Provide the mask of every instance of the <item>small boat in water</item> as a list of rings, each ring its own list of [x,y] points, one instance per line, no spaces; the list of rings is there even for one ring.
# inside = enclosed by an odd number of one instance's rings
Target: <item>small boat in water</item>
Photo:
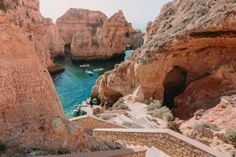
[[[99,72],[105,70],[103,68],[100,68],[92,70],[95,72]]]
[[[85,65],[80,65],[81,68],[86,68],[91,66],[88,64],[83,64]]]
[[[79,116],[80,114],[80,105],[76,104],[73,106],[72,113],[72,115],[75,116]]]
[[[89,75],[93,75],[94,74],[93,71],[87,70],[85,70],[85,74],[86,73]]]

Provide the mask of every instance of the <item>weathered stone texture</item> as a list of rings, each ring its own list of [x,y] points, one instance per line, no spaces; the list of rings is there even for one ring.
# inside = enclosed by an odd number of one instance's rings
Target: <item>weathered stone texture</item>
[[[69,120],[79,125],[84,127],[85,128],[93,130],[99,128],[124,128],[126,127],[117,124],[108,122],[93,116],[84,116],[77,118],[73,118]]]
[[[59,31],[57,27],[52,21],[53,20],[49,18],[45,18],[44,23],[47,30],[44,38],[47,42],[48,47],[51,57],[63,56],[65,55],[64,52],[64,46],[65,44],[60,34],[59,35]]]
[[[101,139],[111,141],[115,140],[119,140],[127,144],[136,145],[145,145],[151,147],[153,146],[173,157],[196,157],[194,156],[203,157],[222,157],[222,155],[226,157],[230,156],[229,155],[218,152],[205,145],[183,136],[170,130],[156,130],[150,131],[152,130],[144,131],[146,130],[126,129],[112,129],[95,129],[94,134],[97,137]]]
[[[49,150],[56,150],[60,149],[73,150],[81,149],[80,148],[86,140],[86,137],[83,133],[83,129],[76,125],[71,125],[64,115],[63,110],[52,81],[51,77],[48,72],[46,67],[52,64],[49,56],[47,44],[45,42],[42,38],[44,30],[45,30],[41,22],[41,16],[39,12],[39,1],[35,0],[31,1],[27,0],[11,1],[4,0],[3,3],[7,6],[6,10],[0,10],[0,141],[7,146],[16,146],[22,148],[37,148]]]
[[[97,11],[93,11],[82,9],[69,9],[63,16],[58,19],[56,23],[60,33],[64,40],[67,44],[71,44],[71,51],[72,59],[78,60],[87,59],[104,59],[109,58],[115,55],[120,55],[124,54],[127,45],[131,45],[135,48],[139,47],[142,43],[142,38],[143,34],[139,31],[133,29],[131,24],[127,22],[124,15],[122,11],[116,12],[113,16],[108,19],[102,12]]]
[[[179,0],[175,0],[164,6],[158,18],[154,22],[149,23],[144,45],[134,53],[132,57],[120,65],[110,72],[99,78],[92,92],[92,96],[97,96],[104,102],[108,101],[113,102],[117,100],[117,98],[131,94],[138,93],[145,99],[152,97],[163,101],[165,105],[175,108],[174,112],[177,117],[184,118],[188,118],[196,111],[200,108],[208,109],[214,106],[214,102],[221,96],[235,93],[236,85],[236,66],[235,62],[236,58],[236,24],[235,11],[236,5],[235,1],[214,1],[208,0],[204,1],[200,0],[196,1],[192,0],[188,1]]]

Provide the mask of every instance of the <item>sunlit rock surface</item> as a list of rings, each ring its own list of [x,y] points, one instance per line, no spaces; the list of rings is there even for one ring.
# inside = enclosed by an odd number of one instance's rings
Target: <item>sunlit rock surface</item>
[[[102,76],[97,82],[92,92],[92,96],[97,96],[105,103],[111,103],[116,101],[119,97],[134,93],[139,93],[139,95],[143,95],[145,99],[152,97],[163,101],[164,105],[173,108],[174,114],[179,117],[184,119],[192,116],[192,114],[200,108],[207,109],[214,106],[216,101],[220,96],[235,93],[236,85],[235,74],[236,68],[235,62],[236,56],[236,17],[235,13],[236,5],[236,1],[204,1],[200,0],[196,1],[190,0],[191,1],[175,0],[164,6],[159,16],[153,22],[148,24],[147,32],[144,45],[140,49],[136,50],[132,57],[124,63],[118,66],[112,71]]]

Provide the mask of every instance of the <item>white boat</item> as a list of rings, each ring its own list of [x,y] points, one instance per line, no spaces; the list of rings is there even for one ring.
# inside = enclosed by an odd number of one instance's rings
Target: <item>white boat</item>
[[[80,106],[77,104],[73,106],[72,113],[73,116],[79,116],[80,112]]]
[[[85,65],[80,65],[81,68],[91,67],[90,66],[89,64],[83,64]]]
[[[103,68],[100,68],[92,70],[95,72],[99,72],[105,70]]]
[[[85,74],[86,73],[90,75],[93,75],[94,74],[93,71],[87,70],[85,70]]]

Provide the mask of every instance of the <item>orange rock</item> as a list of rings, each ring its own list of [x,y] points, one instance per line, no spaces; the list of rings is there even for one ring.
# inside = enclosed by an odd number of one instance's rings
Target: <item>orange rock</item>
[[[104,22],[107,18],[106,15],[99,11],[92,11],[84,9],[79,9],[71,8],[62,16],[57,19],[56,24],[63,39],[67,44],[72,42],[73,36],[78,32],[83,33],[83,34],[87,32],[94,31],[91,29],[96,29],[94,30],[95,32],[97,28],[102,26]]]
[[[220,96],[230,93],[235,93],[236,87],[236,66],[235,62],[236,58],[236,26],[235,3],[230,1],[210,3],[210,1],[181,1],[175,0],[164,6],[158,18],[154,22],[149,23],[145,39],[144,45],[138,50],[134,54],[129,60],[118,66],[112,71],[99,78],[91,95],[99,97],[103,101],[107,100],[116,101],[117,97],[125,96],[133,93],[138,88],[143,89],[139,92],[146,99],[152,97],[163,101],[165,105],[174,108],[175,115],[185,119],[191,117],[194,112],[201,108],[207,109],[213,107]]]
[[[44,20],[45,26],[47,30],[47,31],[45,35],[45,37],[44,37],[47,42],[49,50],[50,53],[52,57],[62,56],[66,55],[64,53],[64,46],[65,44],[62,38],[59,33],[59,31],[57,27],[52,21],[52,19],[46,18]]]
[[[19,1],[11,0],[4,0],[3,3],[8,4],[5,12],[0,14],[5,17],[6,17],[7,21],[0,24],[0,92],[0,138],[3,143],[8,146],[18,146],[22,148],[37,148],[49,150],[56,150],[60,149],[75,150],[85,142],[86,137],[83,133],[83,129],[76,125],[71,125],[65,117],[51,77],[48,72],[46,67],[52,63],[48,51],[47,43],[42,38],[41,33],[45,30],[41,20],[41,16],[38,8],[39,0],[23,0]],[[28,22],[31,28],[27,27]],[[40,30],[40,34],[36,31]],[[83,139],[81,142],[79,138]]]
[[[59,29],[60,33],[64,40],[67,44],[71,44],[71,51],[72,59],[92,59],[107,58],[111,57],[115,55],[121,55],[125,52],[127,45],[131,45],[135,48],[139,47],[142,42],[143,36],[141,31],[133,29],[131,24],[127,22],[124,15],[122,11],[120,11],[108,19],[102,12],[97,11],[93,11],[82,9],[70,9],[61,17],[56,22]]]

